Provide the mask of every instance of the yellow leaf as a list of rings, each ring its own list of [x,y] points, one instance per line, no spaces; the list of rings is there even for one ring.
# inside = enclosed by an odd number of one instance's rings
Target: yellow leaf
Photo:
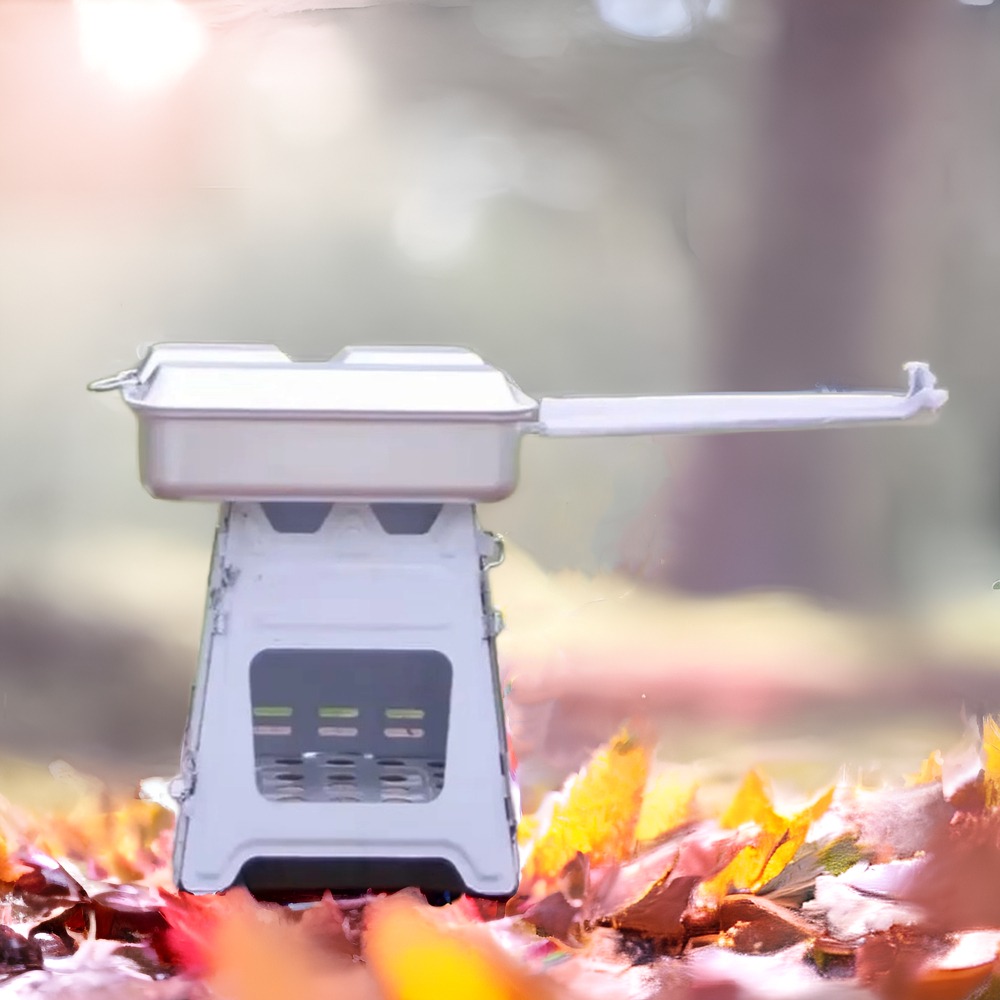
[[[518,846],[525,847],[534,839],[538,832],[540,824],[538,817],[534,815],[524,815],[519,821],[517,833]]]
[[[432,917],[428,908],[404,896],[382,898],[370,904],[366,917],[365,958],[386,1000],[542,1000],[553,996],[551,991],[537,978],[518,966],[490,939],[473,927],[465,928]]]
[[[760,830],[753,843],[744,848],[723,871],[700,887],[699,893],[707,902],[716,902],[731,891],[756,891],[780,873],[804,843],[812,824],[824,814],[832,802],[834,789],[829,788],[807,807],[792,817],[784,817],[774,809],[770,793],[760,775],[752,770],[747,776],[720,822],[723,827],[733,829],[748,823],[756,824]]]
[[[649,768],[649,752],[647,746],[623,731],[595,753],[588,764],[568,782],[547,823],[535,840],[525,866],[525,880],[556,878],[565,866],[579,853],[588,855],[591,863],[597,865],[622,861],[630,855],[635,846],[635,831]]]
[[[635,832],[636,842],[653,841],[693,819],[696,784],[670,772],[664,772],[657,776],[644,794]]]
[[[987,806],[991,808],[1000,805],[1000,727],[995,716],[987,716],[983,722],[982,752]]]
[[[924,760],[916,773],[907,776],[905,780],[906,785],[911,787],[929,784],[942,780],[943,774],[943,763],[941,751],[935,750]]]
[[[761,775],[752,769],[746,776],[730,805],[720,818],[720,824],[723,828],[734,829],[747,823],[755,823],[766,830],[777,831],[784,827],[785,821],[774,810],[770,793]]]
[[[775,848],[770,858],[767,862],[754,888],[758,889],[777,876],[793,858],[805,842],[810,828],[827,810],[832,802],[834,791],[832,786],[819,796],[814,802],[788,821],[787,829],[781,841]]]
[[[771,834],[762,834],[759,841],[742,849],[739,853],[718,875],[703,883],[698,889],[698,894],[705,902],[716,903],[732,890],[748,889],[756,880],[762,869],[762,865],[774,850],[776,839]]]

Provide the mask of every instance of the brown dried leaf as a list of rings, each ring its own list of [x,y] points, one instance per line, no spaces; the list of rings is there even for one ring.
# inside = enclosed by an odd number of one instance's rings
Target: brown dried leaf
[[[701,879],[694,875],[668,876],[653,885],[641,899],[617,912],[611,918],[612,925],[617,929],[630,931],[673,944],[679,943],[686,936],[682,918],[689,905],[693,889]]]
[[[530,904],[523,914],[523,919],[532,924],[539,934],[565,942],[578,940],[581,920],[581,906],[579,901],[572,901],[560,890]]]
[[[725,932],[728,943],[737,951],[753,954],[776,952],[817,936],[823,929],[800,914],[770,900],[747,894],[737,894],[725,897],[719,908],[720,929]]]
[[[964,935],[952,940],[934,938],[919,931],[897,929],[874,935],[861,944],[856,954],[857,979],[874,990],[884,1000],[965,1000],[989,980],[1000,944],[1000,935],[996,932],[983,932]]]
[[[39,945],[17,933],[9,927],[0,924],[0,975],[42,968],[42,954]]]
[[[959,813],[951,825],[938,829],[925,846],[928,853],[926,860],[902,896],[925,909],[927,926],[940,933],[1000,926],[1000,811],[987,814]]]
[[[638,902],[658,884],[669,878],[693,877],[699,882],[712,877],[728,865],[745,845],[747,839],[744,831],[719,830],[712,825],[705,824],[687,832],[683,836],[643,853],[630,863],[616,868],[609,868],[592,876],[592,890],[586,902],[587,920],[608,920]]]

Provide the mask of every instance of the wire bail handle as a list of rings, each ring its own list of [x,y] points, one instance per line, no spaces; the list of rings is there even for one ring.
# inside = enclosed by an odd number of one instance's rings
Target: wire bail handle
[[[97,379],[88,385],[88,390],[94,392],[105,392],[112,391],[136,384],[139,380],[139,374],[137,369],[128,369],[113,375]]]

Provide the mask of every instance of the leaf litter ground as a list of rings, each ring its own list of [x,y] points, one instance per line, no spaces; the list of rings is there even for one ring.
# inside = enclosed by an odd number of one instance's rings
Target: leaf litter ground
[[[778,802],[764,774],[750,770],[720,809],[707,805],[698,784],[682,771],[656,766],[655,748],[639,729],[620,732],[521,823],[522,880],[517,896],[505,905],[467,898],[433,908],[415,891],[350,899],[323,897],[292,906],[258,902],[241,890],[201,898],[177,894],[169,879],[173,813],[152,801],[120,798],[93,784],[70,809],[43,816],[4,804],[0,817],[0,990],[13,997],[269,1000],[589,1000],[711,1000],[878,997],[911,1000],[999,1000],[1000,991],[1000,725],[989,719],[949,754],[932,753],[916,773],[895,786],[866,787],[845,780],[795,804]]]

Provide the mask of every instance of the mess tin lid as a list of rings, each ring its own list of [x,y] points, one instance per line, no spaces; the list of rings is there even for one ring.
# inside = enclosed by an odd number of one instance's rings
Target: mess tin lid
[[[537,419],[538,403],[522,392],[504,372],[491,366],[470,350],[453,347],[348,347],[326,362],[293,361],[275,346],[244,344],[224,345],[169,343],[152,346],[138,368],[95,384],[93,388],[121,388],[125,400],[134,410],[168,416],[231,416],[252,418],[313,417],[413,420],[460,418],[479,421],[522,422]]]

